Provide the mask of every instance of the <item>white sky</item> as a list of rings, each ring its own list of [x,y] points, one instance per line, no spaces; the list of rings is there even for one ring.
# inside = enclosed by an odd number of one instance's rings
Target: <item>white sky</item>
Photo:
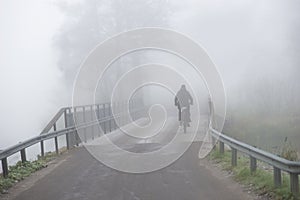
[[[56,4],[61,1],[72,3],[81,0],[0,0],[0,90],[1,94],[0,103],[0,149],[8,146],[37,134],[58,110],[58,106],[65,106],[71,103],[64,92],[66,91],[63,73],[56,64],[58,55],[53,46],[53,38],[65,20],[63,15]],[[264,69],[264,72],[281,73],[289,66],[294,69],[299,63],[299,39],[300,29],[299,25],[300,11],[300,0],[184,0],[172,0],[170,4],[175,5],[175,11],[171,17],[171,28],[188,35],[201,44],[208,52],[219,68],[224,78],[226,86],[238,81],[245,77],[237,75],[248,75],[249,69],[253,69],[253,74],[260,74]],[[16,134],[16,138],[11,135]]]
[[[0,114],[1,123],[0,134],[1,138],[0,145],[0,149],[6,146],[16,143],[15,138],[10,134],[18,134],[18,140],[26,139],[28,136],[37,135],[42,128],[50,119],[56,111],[58,105],[62,105],[66,102],[58,102],[57,96],[53,96],[53,94],[63,92],[62,75],[56,64],[56,55],[52,43],[52,39],[54,35],[63,22],[63,16],[56,7],[53,1],[27,0],[0,0],[0,89],[1,93]],[[23,133],[19,133],[21,129]]]

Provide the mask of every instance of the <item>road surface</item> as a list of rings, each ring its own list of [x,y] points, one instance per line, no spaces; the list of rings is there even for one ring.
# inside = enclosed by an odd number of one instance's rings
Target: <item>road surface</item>
[[[212,170],[212,165],[205,160],[198,160],[198,153],[201,141],[193,143],[189,149],[176,162],[164,168],[154,172],[142,174],[134,174],[117,171],[102,164],[97,160],[83,147],[78,147],[59,158],[54,167],[37,180],[31,181],[31,183],[26,185],[26,181],[19,183],[19,188],[23,183],[23,189],[14,195],[8,195],[9,199],[22,200],[211,200],[217,200],[221,199],[226,200],[255,199],[243,191],[241,187],[223,174]],[[159,144],[158,142],[148,141],[145,143],[130,143],[135,152],[151,151],[151,149],[156,149]],[[122,137],[116,140],[122,141]]]

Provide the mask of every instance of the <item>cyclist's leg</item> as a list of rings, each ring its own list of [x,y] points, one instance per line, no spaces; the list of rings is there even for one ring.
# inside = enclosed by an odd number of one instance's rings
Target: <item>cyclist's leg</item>
[[[188,106],[187,109],[187,118],[188,126],[190,126],[191,119],[190,106]]]
[[[180,106],[178,106],[178,120],[180,124],[181,127],[182,124],[182,111]]]

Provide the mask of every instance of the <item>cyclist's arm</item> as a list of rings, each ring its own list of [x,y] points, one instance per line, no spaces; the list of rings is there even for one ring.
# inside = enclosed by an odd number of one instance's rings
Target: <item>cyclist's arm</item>
[[[178,106],[178,99],[176,95],[175,98],[175,106]]]

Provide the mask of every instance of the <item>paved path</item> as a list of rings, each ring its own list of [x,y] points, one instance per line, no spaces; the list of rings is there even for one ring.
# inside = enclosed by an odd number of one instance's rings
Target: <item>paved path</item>
[[[15,199],[18,200],[97,200],[203,200],[217,200],[222,199],[226,200],[249,199],[253,198],[242,192],[240,187],[220,173],[215,173],[207,163],[207,161],[199,161],[198,157],[198,153],[201,142],[194,142],[185,154],[179,159],[171,165],[155,172],[143,174],[133,174],[120,172],[107,167],[92,157],[86,149],[82,147],[76,148],[69,153],[66,159],[53,170],[39,180],[34,183],[32,187],[20,193]],[[143,151],[147,151],[157,148],[158,143],[148,142],[144,144],[131,143],[133,148],[138,152]],[[123,140],[117,137],[119,140]]]

